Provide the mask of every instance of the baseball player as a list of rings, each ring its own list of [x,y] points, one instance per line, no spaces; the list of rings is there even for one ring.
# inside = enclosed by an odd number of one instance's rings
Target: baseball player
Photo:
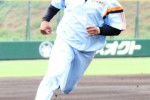
[[[63,93],[68,94],[76,87],[79,80],[83,75],[88,66],[92,60],[94,56],[96,51],[104,47],[104,46],[106,42],[106,36],[113,36],[118,35],[122,32],[121,31],[125,30],[126,26],[123,8],[119,3],[117,0],[52,0],[45,15],[41,24],[40,30],[42,34],[51,34],[52,30],[50,26],[49,25],[50,20],[62,9],[64,9],[64,14],[58,26],[56,31],[57,35],[51,54],[49,61],[48,68],[44,78],[43,79],[40,84],[36,95],[35,100],[50,100],[52,96],[54,91],[59,88],[60,88]]]

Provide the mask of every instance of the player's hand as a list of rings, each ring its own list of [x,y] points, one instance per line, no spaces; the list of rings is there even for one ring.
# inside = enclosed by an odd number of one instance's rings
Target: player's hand
[[[92,26],[87,26],[86,29],[88,33],[89,36],[94,36],[100,34],[100,29],[98,27],[94,26],[90,25]]]
[[[49,24],[50,23],[46,21],[42,21],[41,24],[40,28],[40,32],[44,35],[51,34],[52,32],[52,30]]]

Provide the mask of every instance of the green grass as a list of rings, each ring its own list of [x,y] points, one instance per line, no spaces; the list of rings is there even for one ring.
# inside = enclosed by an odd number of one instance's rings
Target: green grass
[[[122,75],[137,74],[150,74],[150,58],[106,58],[104,59],[97,59],[93,60],[93,61],[88,69],[85,74],[86,75]]]
[[[26,32],[27,8],[27,0],[11,0],[5,1],[7,0],[1,0],[0,5],[0,41],[15,40],[13,41],[25,40]],[[42,36],[40,33],[39,29],[42,18],[49,4],[49,0],[46,0],[46,2],[43,0],[31,0],[30,7],[31,5],[30,12],[30,40],[54,40],[56,36],[56,34],[51,35],[53,36]],[[120,3],[121,3],[124,8],[126,19],[127,25],[127,29],[121,35],[113,37],[115,38],[113,39],[131,39],[135,37],[135,27],[136,7],[136,2],[127,2],[122,0]],[[149,25],[150,19],[150,10],[150,2],[141,0],[139,9],[140,10],[139,15],[139,30],[140,36],[138,37],[145,39],[150,38],[150,33],[149,35],[150,29],[150,23]],[[51,25],[54,32],[55,33],[56,28],[58,23],[62,16],[63,10],[62,13],[56,15],[51,22]]]
[[[85,75],[121,75],[138,74],[150,74],[150,58],[102,58],[98,59],[94,59],[85,73]],[[14,61],[0,61],[0,77],[20,77],[43,76],[47,70],[48,60],[16,60]]]
[[[40,76],[45,74],[43,73],[45,73],[48,62],[47,60],[18,60],[20,61],[16,60],[14,61],[0,61],[0,77],[14,77],[18,76],[16,77],[22,76],[20,77],[33,76]]]

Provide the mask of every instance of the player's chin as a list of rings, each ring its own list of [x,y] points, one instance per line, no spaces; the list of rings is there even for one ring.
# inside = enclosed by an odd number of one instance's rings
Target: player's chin
[[[50,35],[52,33],[41,33],[44,35]]]
[[[47,35],[47,33],[40,33],[43,35]]]

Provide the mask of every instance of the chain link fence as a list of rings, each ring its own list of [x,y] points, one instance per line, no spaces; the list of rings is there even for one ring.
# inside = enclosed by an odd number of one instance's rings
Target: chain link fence
[[[0,3],[0,41],[13,41],[32,40],[54,40],[56,35],[55,32],[57,25],[62,17],[63,11],[62,11],[55,16],[51,22],[52,29],[54,30],[52,35],[50,35],[44,36],[40,34],[39,29],[41,21],[41,19],[45,12],[50,2],[46,0],[36,1],[35,0],[33,1],[26,0],[22,1],[17,0],[19,1],[10,0],[12,1],[1,0]],[[107,38],[110,39],[132,39],[136,38],[149,39],[150,37],[150,2],[147,0],[141,1],[143,0],[139,0],[138,4],[136,0],[120,0],[120,2],[124,8],[125,10],[127,25],[127,29],[121,35],[113,37]]]

